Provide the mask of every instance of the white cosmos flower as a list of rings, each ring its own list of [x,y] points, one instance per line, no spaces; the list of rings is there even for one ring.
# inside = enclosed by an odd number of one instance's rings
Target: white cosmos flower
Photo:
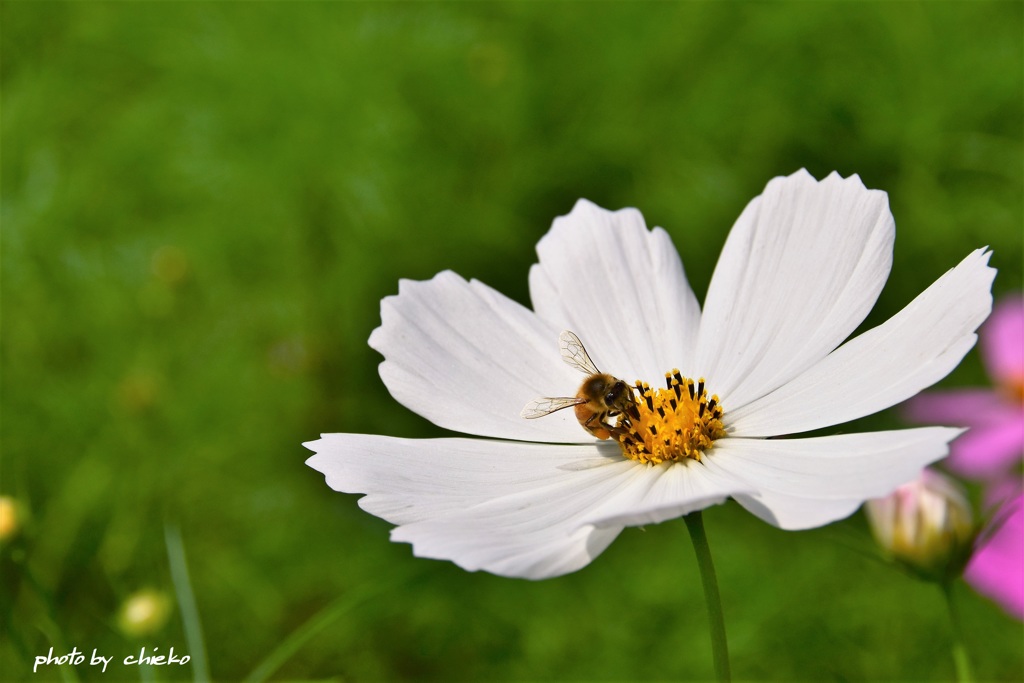
[[[767,439],[832,426],[880,411],[912,396],[948,374],[975,343],[977,328],[990,312],[993,271],[986,249],[974,251],[887,322],[843,343],[870,311],[891,270],[894,226],[885,192],[866,189],[858,177],[816,180],[804,171],[774,179],[747,205],[729,234],[701,310],[667,232],[648,228],[635,209],[610,212],[582,200],[541,239],[529,278],[532,311],[479,282],[445,271],[427,282],[400,281],[398,294],[382,300],[382,322],[369,343],[384,356],[379,375],[397,401],[442,427],[480,437],[413,440],[361,434],[327,434],[305,445],[316,453],[307,462],[337,491],[367,494],[358,501],[363,509],[394,524],[391,540],[411,543],[417,556],[450,560],[466,569],[537,580],[579,570],[605,549],[624,527],[665,521],[732,498],[762,520],[784,529],[805,529],[845,518],[867,499],[885,496],[945,454],[960,430],[936,427],[806,438]],[[561,360],[557,338],[566,328],[579,335],[598,368],[619,378],[659,385],[674,368],[687,378],[702,378],[722,409],[723,432],[702,454],[654,465],[627,459],[614,439],[599,441],[580,426],[569,408],[539,419],[522,419],[520,409],[537,396],[573,396],[584,377]]]

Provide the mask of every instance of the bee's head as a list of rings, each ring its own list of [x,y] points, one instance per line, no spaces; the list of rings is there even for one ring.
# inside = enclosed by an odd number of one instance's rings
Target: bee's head
[[[604,395],[604,402],[610,407],[623,412],[632,401],[632,393],[630,387],[624,381],[616,379],[608,385],[607,389]]]

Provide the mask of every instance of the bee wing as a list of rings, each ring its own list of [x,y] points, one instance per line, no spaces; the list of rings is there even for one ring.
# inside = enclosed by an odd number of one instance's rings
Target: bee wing
[[[584,373],[589,375],[600,374],[600,372],[592,361],[579,338],[573,332],[566,330],[560,333],[559,338],[559,344],[563,361]]]
[[[528,419],[533,419],[542,417],[562,409],[575,406],[581,403],[585,403],[586,399],[581,398],[559,397],[542,397],[533,400],[526,404],[520,413],[521,417]]]

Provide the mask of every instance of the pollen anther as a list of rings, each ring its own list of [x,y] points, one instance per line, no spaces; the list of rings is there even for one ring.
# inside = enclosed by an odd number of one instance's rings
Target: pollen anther
[[[708,395],[704,388],[704,379],[700,378],[695,385],[693,380],[681,376],[678,368],[665,375],[666,389],[653,389],[646,383],[637,381],[635,385],[635,398],[632,405],[620,418],[616,437],[625,457],[647,464],[681,461],[687,458],[698,460],[712,447],[714,440],[726,435],[721,419],[723,412],[717,395]]]

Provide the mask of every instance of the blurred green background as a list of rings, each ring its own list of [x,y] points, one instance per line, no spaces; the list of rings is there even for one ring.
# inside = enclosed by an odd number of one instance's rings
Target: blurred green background
[[[567,681],[698,680],[713,676],[701,588],[683,522],[628,530],[591,567],[541,584],[465,572],[448,563],[414,559],[408,546],[388,543],[389,525],[358,510],[355,497],[333,493],[304,462],[302,442],[335,430],[427,437],[443,433],[392,400],[377,377],[378,355],[365,344],[399,278],[425,279],[448,267],[527,303],[526,275],[537,239],[582,196],[609,208],[635,206],[673,235],[700,298],[732,220],[771,177],[806,167],[819,178],[834,169],[889,192],[898,231],[893,275],[867,325],[884,321],[976,246],[992,245],[996,295],[1021,290],[1024,165],[1024,6],[1020,2],[642,3],[9,2],[2,3],[2,477],[0,492],[18,501],[18,532],[3,548],[1,677],[17,680],[190,680],[203,666],[129,667],[118,662],[144,645],[203,658],[184,627],[202,624],[208,672],[216,679]],[[729,503],[704,513],[719,574],[735,675],[740,679],[862,681],[951,679],[950,632],[940,592],[878,561],[861,515],[822,530],[781,533]],[[957,594],[977,675],[984,681],[1024,677],[1022,626],[961,584]],[[126,598],[149,587],[174,603],[166,622],[131,636],[117,620]],[[31,668],[50,646],[116,656],[106,674],[91,666]],[[984,383],[983,366],[973,352],[944,385]],[[186,559],[196,618],[172,565]],[[892,412],[863,422],[871,429],[901,425]]]

